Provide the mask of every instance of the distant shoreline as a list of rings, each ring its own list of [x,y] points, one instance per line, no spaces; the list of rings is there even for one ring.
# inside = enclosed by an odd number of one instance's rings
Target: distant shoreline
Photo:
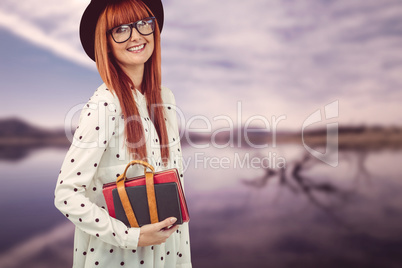
[[[61,129],[57,130],[45,130],[31,125],[17,118],[10,118],[8,119],[0,119],[0,147],[6,148],[15,147],[41,147],[45,146],[58,147],[69,147],[71,143],[66,136],[65,131]],[[244,129],[235,129],[231,132],[220,132],[215,136],[209,134],[187,133],[180,138],[183,146],[195,144],[202,144],[211,143],[213,136],[213,141],[221,145],[229,144],[232,137],[232,144],[237,144],[235,141],[241,140],[242,147],[248,147],[252,148],[252,145],[261,145],[268,144],[268,146],[276,145],[285,144],[303,144],[302,132],[282,132],[272,133],[268,131],[248,132],[246,137],[244,134]],[[402,148],[402,127],[382,127],[350,126],[339,126],[336,132],[338,133],[338,148],[343,149]],[[310,146],[315,147],[325,146],[327,142],[327,130],[323,128],[321,129],[305,130],[303,134],[304,142]],[[329,135],[333,134],[333,130],[329,130]],[[240,132],[241,137],[237,136]]]
[[[402,148],[402,128],[390,127],[347,127],[341,126],[338,130],[337,136],[338,140],[338,147],[341,149],[368,149],[391,148],[395,149]],[[261,145],[268,144],[270,148],[274,145],[293,144],[297,144],[302,145],[304,143],[311,147],[325,147],[327,143],[327,137],[332,138],[335,134],[330,130],[328,134],[326,129],[307,130],[303,134],[300,132],[279,132],[274,134],[269,132],[257,133],[248,133],[246,141],[244,135],[241,139],[241,143],[246,147],[252,148],[252,145]],[[200,143],[204,143],[211,140],[211,136],[194,134],[190,139]],[[215,139],[221,145],[229,142],[229,135],[219,135],[221,136]],[[234,140],[237,141],[238,137],[234,134]],[[181,142],[186,143],[186,141]]]
[[[386,129],[379,129],[375,130],[369,129],[365,131],[356,133],[344,133],[340,132],[338,135],[338,145],[340,149],[351,149],[380,148],[384,147],[391,148],[402,148],[402,129],[396,129],[392,130]],[[40,147],[44,146],[59,147],[69,147],[72,143],[63,135],[48,137],[26,137],[22,136],[8,137],[0,137],[0,147]],[[258,133],[258,135],[248,134],[248,141],[242,136],[241,141],[242,147],[252,147],[252,145],[262,145],[267,144],[272,147],[274,141],[271,133]],[[277,133],[275,137],[275,145],[288,144],[303,144],[302,136],[300,132],[284,132],[282,133]],[[325,146],[327,141],[327,132],[315,133],[308,132],[304,134],[304,142],[310,146],[315,147]],[[184,136],[181,141],[183,146],[195,144],[205,144],[211,142],[211,135],[202,135],[193,134]],[[230,136],[225,133],[221,133],[219,137],[215,139],[216,143],[221,145],[229,143]],[[186,136],[189,137],[190,141],[186,140]],[[234,139],[238,140],[235,135]]]
[[[41,138],[23,137],[0,137],[0,146],[15,146],[15,147],[36,145],[37,146],[43,145],[44,146],[55,146],[59,147],[60,146],[65,147],[63,146],[68,146],[72,143],[65,137],[61,136],[59,137],[48,138],[46,139]]]

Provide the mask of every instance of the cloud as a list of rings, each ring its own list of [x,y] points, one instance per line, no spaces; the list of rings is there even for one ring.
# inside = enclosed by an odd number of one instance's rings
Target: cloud
[[[169,82],[183,89],[178,101],[186,111],[196,114],[230,113],[233,119],[237,100],[243,100],[245,109],[249,110],[251,114],[285,114],[289,117],[285,124],[289,127],[299,127],[307,116],[317,109],[335,100],[340,100],[340,123],[398,124],[400,119],[392,110],[399,110],[398,102],[392,100],[401,100],[402,78],[398,78],[396,74],[402,72],[401,57],[397,47],[402,45],[402,24],[399,18],[402,13],[402,8],[397,1],[303,1],[275,1],[268,3],[256,0],[252,3],[241,1],[231,1],[229,10],[225,1],[214,4],[213,8],[202,1],[193,1],[170,10],[164,38],[170,45],[165,47],[165,65],[169,69],[166,77]],[[362,99],[366,104],[362,106]]]
[[[162,36],[162,57],[163,83],[176,93],[177,102],[186,114],[204,114],[210,117],[219,114],[227,114],[236,119],[235,107],[238,100],[242,100],[251,114],[287,114],[289,127],[301,125],[305,115],[335,100],[339,100],[344,110],[341,114],[340,122],[350,122],[352,117],[358,122],[371,124],[384,122],[396,124],[401,119],[391,110],[399,107],[393,100],[402,98],[401,88],[402,56],[399,52],[402,42],[402,7],[398,0],[325,1],[321,0],[300,1],[219,1],[212,4],[201,0],[188,1],[173,0],[164,2],[165,14],[165,24]],[[78,27],[81,15],[89,1],[60,1],[42,0],[40,5],[27,0],[16,1],[6,0],[0,9],[0,25],[35,44],[74,62],[93,69],[93,64],[83,51],[79,42]],[[361,103],[362,98],[380,111],[366,108],[355,110]],[[212,109],[206,109],[208,103]]]
[[[85,1],[54,1],[42,0],[40,4],[30,1],[5,1],[0,8],[0,26],[21,37],[37,46],[44,48],[61,57],[76,63],[93,69],[94,66],[92,62],[85,54],[80,46],[77,31],[79,23],[79,16],[85,7]]]

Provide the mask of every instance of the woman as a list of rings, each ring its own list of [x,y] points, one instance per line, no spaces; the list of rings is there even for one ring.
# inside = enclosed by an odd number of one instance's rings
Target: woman
[[[160,0],[92,0],[83,15],[80,28],[81,42],[88,56],[94,60],[104,84],[99,87],[82,110],[72,144],[62,165],[55,192],[55,206],[70,220],[75,224],[74,255],[74,267],[191,267],[190,246],[188,224],[174,225],[175,219],[170,218],[158,223],[145,225],[140,228],[129,228],[120,221],[109,216],[102,192],[103,184],[116,180],[129,162],[135,159],[144,159],[154,166],[156,171],[177,167],[182,180],[183,170],[174,96],[170,90],[161,86],[160,31],[163,25],[163,8]],[[127,171],[127,177],[143,175],[143,168],[134,166]]]

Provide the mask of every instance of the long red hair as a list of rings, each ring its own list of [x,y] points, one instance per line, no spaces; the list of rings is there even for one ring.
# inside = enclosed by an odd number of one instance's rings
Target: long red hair
[[[99,16],[95,34],[95,56],[97,68],[102,79],[108,88],[117,95],[123,112],[125,123],[125,133],[130,154],[136,159],[146,160],[147,152],[145,140],[145,135],[137,107],[134,100],[132,88],[135,88],[134,83],[121,68],[113,57],[112,53],[108,53],[111,49],[106,31],[116,26],[136,21],[146,17],[153,16],[152,12],[148,8],[142,1],[130,0],[125,1],[121,1],[108,5],[103,13]],[[147,105],[149,114],[159,136],[162,160],[165,164],[169,158],[168,136],[165,122],[164,109],[162,105],[161,88],[161,60],[160,31],[156,22],[154,34],[154,50],[150,58],[145,64],[142,85],[142,90],[147,100]]]

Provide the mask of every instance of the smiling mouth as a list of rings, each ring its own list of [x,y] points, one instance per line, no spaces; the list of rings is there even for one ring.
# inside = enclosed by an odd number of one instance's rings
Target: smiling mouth
[[[145,45],[146,44],[142,44],[140,45],[131,47],[127,49],[128,51],[133,52],[140,52],[144,49]]]

